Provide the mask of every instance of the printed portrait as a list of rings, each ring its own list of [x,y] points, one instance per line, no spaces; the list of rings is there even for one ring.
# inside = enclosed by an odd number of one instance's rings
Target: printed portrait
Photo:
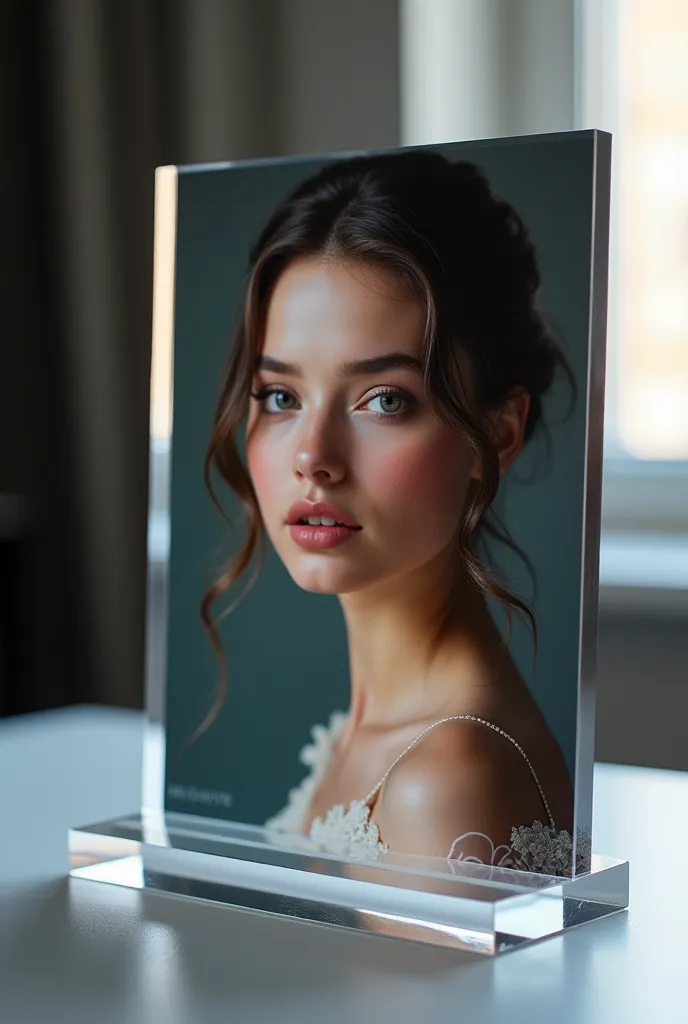
[[[600,473],[603,337],[590,335],[594,293],[596,132],[163,170],[169,202],[158,202],[156,231],[167,222],[175,259],[168,283],[174,293],[167,434],[152,445],[167,482],[156,509],[168,529],[161,611],[155,684],[163,696],[166,747],[164,805],[168,810],[256,825],[274,844],[296,842],[345,858],[378,860],[393,852],[567,875],[588,856],[593,724],[583,650],[595,642],[584,615],[595,603],[599,511],[589,497]]]

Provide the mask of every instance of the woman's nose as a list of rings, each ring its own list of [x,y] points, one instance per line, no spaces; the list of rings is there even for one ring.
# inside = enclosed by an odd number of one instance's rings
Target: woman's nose
[[[295,452],[294,463],[294,471],[298,477],[329,485],[341,482],[346,475],[346,463],[342,451],[336,443],[332,427],[321,426],[303,433]]]

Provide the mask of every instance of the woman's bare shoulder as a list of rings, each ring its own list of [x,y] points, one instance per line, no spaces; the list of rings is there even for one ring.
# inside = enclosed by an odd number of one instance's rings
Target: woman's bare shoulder
[[[537,787],[522,755],[506,737],[479,723],[464,720],[444,723],[434,729],[415,747],[404,756],[388,776],[373,814],[384,840],[392,849],[434,856],[447,856],[456,838],[465,833],[474,832],[488,836],[497,844],[508,843],[512,827],[543,819],[544,809]]]

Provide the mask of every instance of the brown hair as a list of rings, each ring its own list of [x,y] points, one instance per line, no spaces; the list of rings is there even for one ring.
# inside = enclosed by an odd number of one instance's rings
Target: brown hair
[[[537,625],[530,605],[501,585],[478,554],[479,543],[487,535],[511,547],[533,568],[494,513],[487,517],[500,483],[498,455],[484,424],[483,413],[500,406],[516,387],[531,395],[524,440],[528,441],[542,422],[542,397],[552,384],[558,366],[564,369],[575,391],[574,379],[535,303],[540,281],[536,252],[521,218],[508,203],[494,195],[484,174],[471,163],[452,163],[436,152],[420,149],[335,161],[302,183],[276,210],[251,251],[242,310],[224,374],[205,462],[205,481],[214,502],[225,515],[212,483],[213,469],[228,484],[241,503],[249,527],[242,548],[202,599],[201,616],[220,663],[221,675],[217,696],[194,738],[209,725],[222,704],[227,688],[227,667],[217,625],[212,616],[212,605],[244,575],[257,553],[262,553],[263,529],[254,488],[237,449],[237,433],[245,415],[261,345],[269,299],[279,275],[296,258],[320,254],[336,259],[380,264],[392,270],[427,309],[423,363],[426,392],[435,414],[462,434],[483,466],[465,510],[457,537],[457,551],[469,579],[481,591],[498,599],[505,608],[509,627],[514,609],[528,621],[537,646]],[[458,361],[459,350],[469,353],[477,412],[471,412]],[[235,607],[255,580],[261,564],[259,559],[245,589],[223,614]]]

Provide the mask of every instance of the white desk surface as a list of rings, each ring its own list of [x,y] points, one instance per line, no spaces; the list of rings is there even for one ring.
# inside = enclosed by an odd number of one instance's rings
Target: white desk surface
[[[631,861],[631,910],[506,955],[495,960],[180,899],[67,878],[67,829],[135,811],[139,803],[142,716],[138,713],[83,706],[0,721],[0,1020],[5,1024],[56,1024],[92,1021],[102,1024],[241,1022],[319,1022],[349,1024],[423,1022],[589,1024],[687,1024],[688,1015],[688,873],[684,865],[688,843],[688,776],[674,772],[606,765],[596,767],[594,850]]]

